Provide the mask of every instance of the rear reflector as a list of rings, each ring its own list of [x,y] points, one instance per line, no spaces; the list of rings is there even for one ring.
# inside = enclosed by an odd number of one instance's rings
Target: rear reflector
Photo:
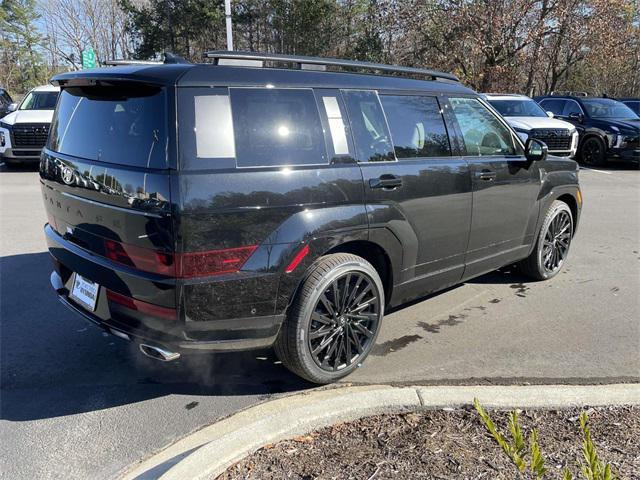
[[[105,256],[111,260],[143,271],[150,272],[177,278],[191,278],[238,272],[257,248],[258,245],[199,252],[178,253],[174,254],[130,245],[111,240],[104,239]]]
[[[128,309],[138,311],[142,313],[171,320],[177,320],[177,313],[175,309],[160,306],[142,301],[108,290],[107,291],[107,297],[109,301],[116,303]]]
[[[305,257],[309,252],[309,245],[305,245],[298,253],[287,267],[285,270],[286,273],[290,273],[294,271],[295,269],[299,264]]]

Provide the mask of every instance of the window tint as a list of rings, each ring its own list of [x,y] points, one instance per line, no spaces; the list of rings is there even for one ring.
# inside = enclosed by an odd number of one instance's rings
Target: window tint
[[[629,102],[624,102],[625,104],[637,114],[640,114],[640,102],[636,101],[631,101]]]
[[[380,97],[389,126],[396,156],[398,158],[427,157],[450,156],[450,146],[443,118],[437,101],[434,97],[416,96],[389,96],[385,95]]]
[[[545,99],[540,102],[541,106],[546,110],[544,111],[550,111],[554,113],[554,115],[559,116],[563,115],[563,111],[565,104],[565,100],[557,99]]]
[[[312,89],[231,89],[231,101],[237,166],[242,167],[282,165],[317,164],[327,163],[323,131]]]
[[[357,161],[390,161],[395,160],[389,132],[381,105],[375,92],[369,91],[344,91],[344,96],[347,107],[351,127],[355,142]]]
[[[121,86],[115,87],[96,87],[68,88],[63,91],[52,123],[49,141],[49,148],[60,153],[104,162],[145,167],[166,168],[166,137],[165,96],[163,90],[155,87]]]
[[[55,110],[56,104],[58,98],[59,92],[55,91],[53,92],[30,92],[24,99],[19,108],[21,110]]]
[[[583,112],[578,103],[572,100],[568,100],[565,105],[564,108],[562,115],[564,116],[568,116],[573,113],[582,114]]]
[[[490,155],[514,155],[516,151],[510,130],[506,127],[477,99],[465,98],[451,98],[450,102],[455,116],[462,132],[467,155],[477,156]]]

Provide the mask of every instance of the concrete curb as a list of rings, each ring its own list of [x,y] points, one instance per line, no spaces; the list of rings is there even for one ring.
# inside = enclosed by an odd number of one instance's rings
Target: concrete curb
[[[615,385],[579,386],[552,385],[548,386],[455,386],[408,387],[396,388],[387,386],[348,387],[306,392],[281,398],[252,407],[203,429],[175,443],[156,455],[136,466],[122,477],[127,480],[147,480],[151,479],[174,480],[210,480],[250,453],[268,444],[307,433],[329,425],[381,413],[394,413],[470,405],[476,396],[485,407],[497,409],[518,408],[563,408],[579,406],[626,405],[640,405],[640,384],[619,384]]]

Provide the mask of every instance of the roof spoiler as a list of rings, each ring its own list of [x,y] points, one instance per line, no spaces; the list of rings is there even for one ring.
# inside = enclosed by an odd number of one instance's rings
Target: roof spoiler
[[[458,77],[453,74],[427,69],[391,65],[342,59],[291,55],[235,51],[208,51],[203,54],[203,58],[212,59],[216,65],[229,65],[251,67],[264,67],[266,62],[285,63],[292,64],[297,68],[303,70],[316,70],[325,71],[328,66],[346,69],[377,71],[427,77],[433,80],[441,80],[453,82],[459,82]]]

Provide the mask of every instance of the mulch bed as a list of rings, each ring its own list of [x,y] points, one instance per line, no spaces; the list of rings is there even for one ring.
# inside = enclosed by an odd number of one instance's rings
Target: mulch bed
[[[419,413],[367,417],[354,422],[338,424],[298,438],[266,446],[227,470],[217,479],[366,479],[503,479],[534,478],[519,475],[512,463],[486,431],[475,410],[433,410]],[[640,479],[640,407],[606,407],[588,409],[592,437],[600,459],[611,463],[614,472],[620,479]],[[520,412],[520,424],[527,440],[532,427],[538,429],[540,446],[548,468],[547,479],[561,479],[564,467],[569,467],[577,480],[582,478],[577,465],[582,460],[579,409],[564,410],[533,410]],[[491,411],[491,417],[499,430],[508,440],[507,412]]]

